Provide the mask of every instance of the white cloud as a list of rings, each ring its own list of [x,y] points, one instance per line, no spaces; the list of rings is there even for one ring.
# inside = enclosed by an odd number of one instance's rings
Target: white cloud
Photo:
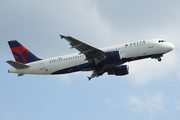
[[[9,113],[6,113],[6,116],[9,118],[13,119],[17,118],[17,115],[11,112],[7,112]]]
[[[139,97],[134,95],[131,95],[129,96],[127,105],[129,106],[132,111],[140,113],[146,113],[148,114],[148,118],[150,118],[155,117],[153,116],[157,114],[157,112],[162,111],[164,111],[163,104],[162,94],[161,93],[157,93],[153,95],[148,95],[144,98]]]
[[[176,100],[175,102],[175,106],[179,111],[180,109],[180,100]]]
[[[110,106],[112,107],[115,106],[115,105],[110,98],[106,98],[108,99],[105,99],[105,103],[106,103]]]
[[[171,51],[173,52],[164,55],[164,57],[162,57],[162,61],[160,62],[154,59],[146,59],[130,63],[129,62],[130,68],[130,73],[128,77],[127,76],[127,81],[132,84],[135,85],[141,85],[146,84],[150,82],[158,80],[162,80],[168,77],[169,77],[170,74],[175,71],[178,71],[178,59],[180,59],[180,56],[178,56],[178,53],[174,51]]]
[[[65,83],[66,84],[70,84],[71,83],[70,76],[72,74],[64,74],[60,75],[57,75],[57,76],[60,81]]]
[[[17,119],[17,115],[15,113],[9,112],[2,112],[0,115],[1,115],[0,118],[0,120],[13,120]]]
[[[133,106],[131,109],[134,111],[141,112],[142,110],[143,101],[141,100],[142,99],[136,96],[130,95],[128,99],[128,105],[130,106],[134,105]]]

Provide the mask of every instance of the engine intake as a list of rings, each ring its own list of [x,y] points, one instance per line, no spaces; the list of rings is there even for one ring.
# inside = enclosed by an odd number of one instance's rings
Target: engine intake
[[[114,51],[106,53],[104,57],[99,60],[103,61],[107,61],[111,62],[121,60],[122,58],[120,51]]]

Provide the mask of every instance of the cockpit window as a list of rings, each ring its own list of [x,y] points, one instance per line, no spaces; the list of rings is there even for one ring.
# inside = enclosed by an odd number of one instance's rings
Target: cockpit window
[[[164,42],[166,41],[163,40],[159,40],[159,43]]]

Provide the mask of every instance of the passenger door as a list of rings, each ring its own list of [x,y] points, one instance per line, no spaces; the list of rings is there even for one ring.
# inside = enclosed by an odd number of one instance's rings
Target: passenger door
[[[45,69],[44,62],[45,61],[41,61],[40,60],[39,65],[40,70],[41,70]]]

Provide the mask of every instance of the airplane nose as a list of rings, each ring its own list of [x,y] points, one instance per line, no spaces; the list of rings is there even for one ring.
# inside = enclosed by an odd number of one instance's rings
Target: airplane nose
[[[171,43],[170,42],[168,46],[170,50],[171,51],[176,47]]]

